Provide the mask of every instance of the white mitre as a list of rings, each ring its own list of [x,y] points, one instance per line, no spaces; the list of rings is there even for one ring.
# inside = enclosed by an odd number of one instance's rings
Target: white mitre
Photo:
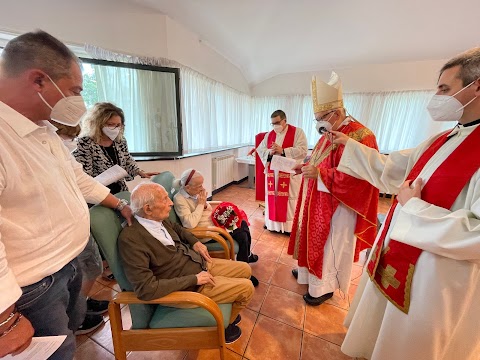
[[[312,77],[311,88],[311,92],[313,104],[313,109],[314,113],[316,113],[339,108],[343,108],[343,97],[341,81],[339,77],[336,73],[332,71],[330,79],[328,83],[326,83],[319,78],[321,77],[314,76]]]

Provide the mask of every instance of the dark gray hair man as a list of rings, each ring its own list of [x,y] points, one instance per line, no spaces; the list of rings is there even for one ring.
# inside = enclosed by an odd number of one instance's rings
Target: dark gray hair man
[[[112,196],[108,189],[85,174],[55,133],[56,129],[47,120],[54,120],[65,125],[76,126],[86,109],[81,97],[82,85],[82,75],[78,58],[60,41],[43,31],[35,31],[18,36],[7,44],[0,58],[0,224],[0,357],[21,352],[29,345],[32,336],[68,335],[66,339],[50,359],[72,359],[75,351],[75,340],[73,333],[83,320],[85,313],[85,299],[79,296],[82,281],[76,257],[86,245],[89,237],[89,213],[86,201],[117,209],[131,223],[131,211],[124,201]]]

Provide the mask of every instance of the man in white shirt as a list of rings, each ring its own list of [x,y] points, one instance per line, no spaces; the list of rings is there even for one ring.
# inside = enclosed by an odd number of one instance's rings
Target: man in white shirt
[[[264,139],[256,150],[262,161],[265,167],[266,180],[265,217],[265,228],[271,231],[283,232],[289,234],[292,230],[295,210],[302,177],[296,177],[291,174],[270,169],[270,163],[273,156],[276,155],[294,159],[299,163],[304,160],[307,154],[307,140],[304,131],[300,128],[287,124],[287,120],[285,112],[281,110],[277,110],[271,114],[271,123],[273,130],[267,133]]]
[[[24,34],[10,41],[3,50],[0,60],[0,292],[0,357],[21,352],[29,345],[32,336],[67,335],[66,339],[50,359],[72,359],[75,351],[75,339],[72,332],[81,324],[85,315],[85,300],[79,297],[82,280],[76,257],[86,245],[89,237],[89,214],[86,201],[118,209],[131,223],[131,210],[124,202],[111,195],[108,189],[84,173],[80,164],[76,162],[55,132],[55,128],[47,120],[52,120],[75,127],[86,109],[80,94],[82,90],[82,74],[77,58],[64,44],[42,30]]]
[[[453,360],[478,360],[480,352],[478,326],[480,319],[480,214],[480,159],[478,155],[480,140],[480,48],[474,48],[452,59],[441,69],[436,93],[427,108],[435,121],[458,121],[458,125],[453,129],[432,137],[413,149],[393,152],[386,156],[366,147],[335,131],[335,143],[346,145],[338,170],[366,180],[384,192],[398,194],[378,235],[345,322],[349,328],[341,349],[346,355],[376,360],[424,359]]]

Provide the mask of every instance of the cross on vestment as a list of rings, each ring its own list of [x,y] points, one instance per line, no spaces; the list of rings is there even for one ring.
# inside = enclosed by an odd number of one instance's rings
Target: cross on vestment
[[[281,183],[282,188],[283,188],[288,185],[284,182]]]
[[[269,187],[272,187],[273,185],[273,183],[271,181],[268,183]]]
[[[382,286],[386,289],[390,286],[391,286],[396,289],[398,288],[400,284],[399,280],[395,278],[395,273],[396,275],[397,270],[390,265],[389,265],[385,268],[379,265],[378,270],[379,275],[381,276],[381,280]]]

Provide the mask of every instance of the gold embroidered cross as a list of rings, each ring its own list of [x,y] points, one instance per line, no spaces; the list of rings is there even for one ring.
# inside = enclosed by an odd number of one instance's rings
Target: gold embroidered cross
[[[269,187],[272,187],[273,185],[273,183],[271,181],[268,183]]]
[[[382,286],[387,290],[388,286],[392,286],[393,288],[398,289],[400,282],[399,280],[395,278],[395,273],[396,275],[397,270],[390,265],[389,265],[385,268],[379,265],[378,270],[379,275],[381,276],[381,280]]]
[[[288,185],[284,182],[283,182],[280,184],[282,187],[283,188]]]

